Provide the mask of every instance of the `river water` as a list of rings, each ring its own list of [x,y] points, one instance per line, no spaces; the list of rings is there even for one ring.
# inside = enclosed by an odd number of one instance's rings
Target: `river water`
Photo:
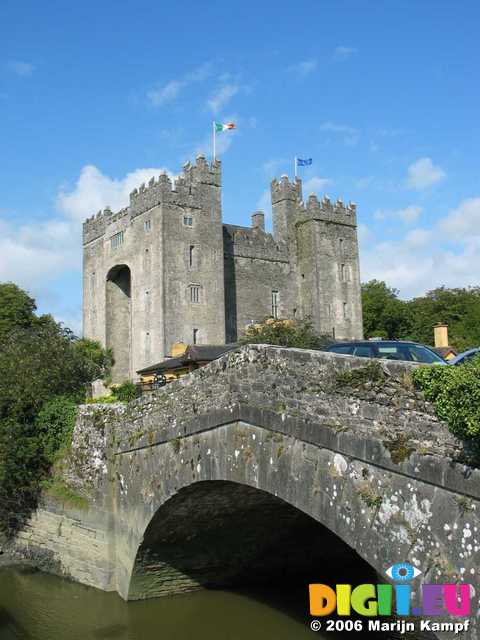
[[[281,592],[265,588],[240,591],[205,590],[183,595],[125,603],[117,594],[104,592],[26,568],[1,568],[0,573],[0,640],[260,640],[290,640],[364,637],[364,633],[356,634],[311,632],[309,625],[307,585]],[[393,640],[398,634],[366,634],[372,640],[379,638]]]
[[[291,640],[323,637],[309,630],[307,590],[272,595],[265,591],[251,592],[203,591],[177,596],[126,603],[116,593],[107,593],[52,576],[24,569],[5,568],[0,570],[0,640],[95,640],[104,639],[127,640]]]

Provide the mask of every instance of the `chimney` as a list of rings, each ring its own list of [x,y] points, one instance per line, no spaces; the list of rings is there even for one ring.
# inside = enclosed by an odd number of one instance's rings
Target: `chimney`
[[[448,332],[448,325],[444,324],[438,324],[434,326],[434,343],[436,348],[443,347],[449,347]]]
[[[254,213],[253,213],[251,217],[252,223],[252,227],[253,229],[258,228],[262,230],[263,232],[265,229],[265,216],[263,212],[262,211],[258,211]]]

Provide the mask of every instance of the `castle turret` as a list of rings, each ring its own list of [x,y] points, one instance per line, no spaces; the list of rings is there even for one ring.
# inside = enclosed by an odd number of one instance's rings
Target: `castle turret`
[[[292,239],[294,226],[298,213],[298,209],[302,200],[302,189],[301,180],[296,178],[294,183],[290,183],[287,175],[282,175],[280,182],[274,179],[271,184],[272,213],[273,223],[273,231],[274,239],[278,242],[288,242]]]

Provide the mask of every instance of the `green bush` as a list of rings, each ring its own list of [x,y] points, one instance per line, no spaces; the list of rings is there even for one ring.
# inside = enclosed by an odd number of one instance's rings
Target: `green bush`
[[[120,402],[128,403],[129,402],[137,397],[136,385],[130,381],[126,381],[119,385],[111,387],[111,394],[94,398],[88,398],[85,403],[92,404],[112,404]]]
[[[460,366],[435,366],[418,368],[413,373],[414,382],[423,392],[427,400],[431,401],[439,418],[446,421],[452,433],[463,440],[474,440],[480,444],[480,356]]]
[[[70,446],[72,436],[75,423],[76,413],[76,404],[71,398],[60,396],[47,401],[37,415],[35,421],[36,431],[42,453],[48,463],[52,464],[55,460],[57,454],[60,449]]]
[[[312,324],[309,320],[297,321],[268,318],[263,323],[249,325],[244,335],[240,340],[240,344],[265,344],[308,349],[318,349],[332,341],[330,337],[322,336],[318,335],[315,331]]]
[[[117,400],[121,402],[128,402],[136,398],[137,394],[136,385],[130,381],[126,381],[113,389],[113,393]]]

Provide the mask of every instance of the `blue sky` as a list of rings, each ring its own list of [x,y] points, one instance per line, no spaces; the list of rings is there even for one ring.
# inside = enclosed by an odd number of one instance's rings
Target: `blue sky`
[[[131,189],[164,168],[176,175],[184,162],[201,151],[209,155],[211,120],[237,122],[237,130],[218,136],[224,175],[223,201],[224,221],[248,225],[250,214],[259,207],[269,209],[268,186],[272,177],[293,172],[293,155],[313,157],[313,166],[303,170],[304,195],[315,192],[358,203],[362,279],[380,278],[399,289],[403,297],[412,297],[440,285],[461,286],[480,284],[480,203],[479,44],[480,4],[475,0],[408,0],[346,0],[282,2],[181,2],[114,1],[76,3],[50,0],[43,2],[2,0],[0,7],[0,280],[13,280],[34,294],[41,308],[80,331],[81,308],[81,221],[103,206],[123,207]]]

